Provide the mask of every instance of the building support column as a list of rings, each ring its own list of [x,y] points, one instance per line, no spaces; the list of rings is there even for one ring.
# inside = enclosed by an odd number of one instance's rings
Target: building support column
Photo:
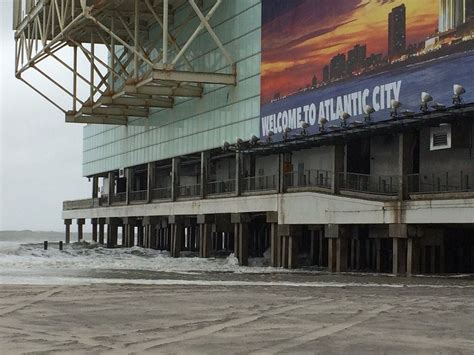
[[[270,227],[269,234],[270,232],[271,262],[271,267],[281,267],[281,242],[279,233],[278,228],[278,213],[273,211],[266,213],[266,222]]]
[[[325,251],[324,245],[324,241],[323,230],[320,230],[319,233],[318,241],[319,245],[318,256],[318,263],[317,265],[321,267],[324,265],[324,249]]]
[[[407,247],[405,238],[393,238],[393,275],[402,275],[406,273],[407,255]]]
[[[134,227],[136,223],[136,222],[135,218],[131,217],[127,217],[123,218],[124,231],[123,242],[124,240],[123,246],[128,247],[132,247],[134,243]]]
[[[143,247],[146,248],[150,248],[154,247],[154,243],[156,232],[156,226],[159,225],[160,221],[158,217],[152,216],[147,216],[143,217],[142,223],[144,230],[144,234],[142,238],[143,240]],[[140,236],[139,234],[139,238],[140,240]]]
[[[278,233],[282,241],[281,245],[282,259],[282,266],[291,269],[298,268],[298,257],[299,253],[298,246],[299,239],[302,235],[299,227],[291,225],[278,225]]]
[[[374,239],[375,247],[375,266],[376,272],[380,273],[382,270],[382,252],[381,254],[382,249],[381,246],[382,242],[381,238],[376,238]]]
[[[175,258],[180,257],[180,255],[183,243],[184,231],[184,219],[180,216],[169,216],[168,221],[171,228],[171,257]]]
[[[214,216],[210,215],[197,215],[197,222],[199,226],[199,258],[208,258],[210,255],[210,248],[212,233],[212,223],[214,223]]]
[[[325,226],[325,237],[328,238],[328,261],[329,271],[334,272],[342,272],[347,271],[348,257],[348,237],[351,226],[343,226],[335,224],[330,224]]]
[[[407,241],[407,267],[406,265],[407,276],[412,276],[414,271],[413,265],[414,249],[414,238],[408,238]]]
[[[119,225],[121,225],[122,221],[118,218],[106,218],[107,230],[107,248],[113,248],[117,246],[118,234],[118,229]]]
[[[98,239],[98,232],[97,227],[98,223],[98,219],[94,218],[91,219],[92,233],[92,241],[97,243]]]
[[[280,237],[278,233],[278,224],[276,223],[271,223],[270,227],[271,241],[271,266],[274,267],[281,267],[281,241]]]
[[[239,261],[239,265],[244,266],[248,266],[248,247],[249,229],[250,215],[246,214],[231,214],[231,223],[234,224],[234,238],[235,245],[234,250],[237,249],[235,254]]]
[[[338,237],[337,240],[336,244],[337,250],[337,257],[336,272],[343,272],[347,271],[348,267],[348,239],[343,237]]]
[[[104,228],[105,222],[105,218],[99,218],[98,220],[99,224],[98,241],[98,242],[100,245],[104,245],[104,235],[105,233]]]
[[[335,238],[328,238],[328,270],[331,272],[336,272],[336,268],[337,262],[336,264],[337,258],[337,248],[336,243],[337,245],[337,239]]]
[[[85,219],[77,219],[77,228],[78,238],[78,242],[81,242],[83,239],[83,226],[85,223]]]
[[[70,227],[72,223],[72,220],[70,219],[64,219],[65,229],[65,242],[66,244],[70,244]]]
[[[137,244],[137,246],[142,247],[144,246],[144,228],[143,223],[139,223],[141,224],[138,224]]]
[[[289,236],[288,237],[288,268],[291,269],[296,269],[298,266],[298,256],[299,252],[298,247],[298,240],[296,235],[291,235]]]

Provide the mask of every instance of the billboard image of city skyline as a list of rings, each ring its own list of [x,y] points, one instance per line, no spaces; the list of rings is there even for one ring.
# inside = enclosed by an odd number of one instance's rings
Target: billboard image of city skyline
[[[314,74],[319,81],[323,81],[323,68],[338,54],[348,53],[356,44],[366,45],[368,55],[373,54],[388,55],[388,15],[393,8],[402,5],[406,7],[407,43],[420,43],[437,30],[439,17],[438,0],[373,0],[369,1],[353,0],[341,0],[337,1],[325,0],[263,0],[270,2],[268,6],[264,5],[262,37],[262,101],[265,102],[273,98],[276,93],[287,94],[311,84]],[[288,71],[292,71],[292,82],[288,83],[287,78]],[[289,3],[292,7],[287,10]]]
[[[351,107],[351,116],[359,116],[366,105],[375,106],[376,111],[388,110],[390,100],[405,97],[405,104],[419,100],[419,94],[415,98],[407,97],[406,83],[417,78],[412,66],[417,66],[425,78],[427,87],[421,91],[428,91],[434,86],[429,84],[430,75],[420,63],[426,63],[454,54],[466,53],[474,48],[474,0],[268,0],[262,0],[261,116],[262,120],[262,135],[266,134],[264,118],[280,114],[290,116],[292,107],[305,115],[298,114],[297,122],[304,120],[313,125],[322,115],[332,121],[338,117],[344,108]],[[385,100],[376,102],[370,100],[381,89]],[[308,121],[308,108],[310,103],[314,104],[312,122]],[[349,106],[343,95],[359,96]],[[364,80],[365,87],[357,87]],[[447,75],[451,79],[455,80],[455,75]],[[288,124],[294,130],[294,125]],[[389,72],[393,75],[382,74]]]

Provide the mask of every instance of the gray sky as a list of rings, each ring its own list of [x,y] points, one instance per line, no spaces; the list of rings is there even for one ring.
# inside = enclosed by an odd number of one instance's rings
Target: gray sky
[[[14,77],[14,46],[13,33],[11,29],[12,7],[13,0],[0,0],[0,171],[0,230],[63,230],[63,222],[61,218],[62,200],[88,198],[91,193],[91,186],[87,179],[82,177],[82,125],[64,123],[64,114],[46,101],[23,83]]]

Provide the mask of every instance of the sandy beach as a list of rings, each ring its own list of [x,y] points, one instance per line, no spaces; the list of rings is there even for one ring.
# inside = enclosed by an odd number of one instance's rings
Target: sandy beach
[[[374,285],[332,286],[322,283],[287,285],[281,280],[267,284],[256,275],[245,282],[236,281],[234,286],[216,281],[201,285],[196,281],[186,285],[96,284],[82,285],[0,285],[0,347],[3,353],[78,353],[216,353],[326,353],[472,353],[474,348],[474,288],[465,284],[438,282],[434,285],[403,285],[398,283]]]

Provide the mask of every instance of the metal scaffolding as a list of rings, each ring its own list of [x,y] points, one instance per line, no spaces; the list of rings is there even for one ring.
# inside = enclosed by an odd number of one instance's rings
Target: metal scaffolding
[[[126,125],[131,117],[148,117],[152,108],[172,108],[177,98],[190,98],[203,96],[203,84],[226,85],[236,85],[236,64],[209,22],[224,0],[213,0],[211,6],[204,11],[202,1],[194,0],[15,0],[13,18],[15,33],[15,75],[65,114],[66,122],[96,124],[109,124]],[[217,72],[203,72],[194,69],[191,57],[195,57],[191,45],[202,32],[207,32],[227,65]],[[34,71],[47,82],[71,98],[72,103],[66,107],[53,98],[39,83],[26,79],[24,73]],[[45,60],[54,61],[70,73],[66,79],[50,69],[41,68],[40,64]],[[87,63],[88,73],[82,73],[78,68],[78,61]],[[177,11],[186,15],[176,24],[175,17]],[[69,51],[69,55],[63,55],[64,51]]]

